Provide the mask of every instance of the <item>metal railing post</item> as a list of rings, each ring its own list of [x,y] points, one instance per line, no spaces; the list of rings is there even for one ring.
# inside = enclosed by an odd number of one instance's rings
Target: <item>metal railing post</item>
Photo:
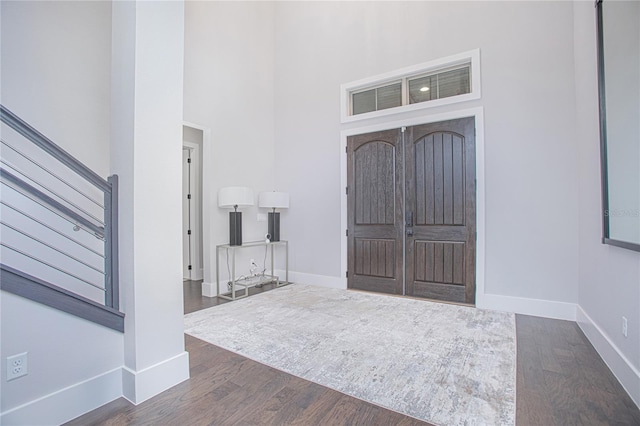
[[[110,191],[106,192],[104,201],[105,209],[105,290],[105,305],[119,310],[119,286],[118,243],[118,175],[113,175],[107,178],[110,185]]]

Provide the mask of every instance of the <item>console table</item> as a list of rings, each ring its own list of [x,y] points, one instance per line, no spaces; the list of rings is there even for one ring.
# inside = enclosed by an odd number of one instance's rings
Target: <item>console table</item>
[[[266,283],[275,282],[277,288],[289,283],[288,276],[288,241],[283,240],[279,241],[271,242],[262,241],[246,242],[241,245],[237,245],[233,246],[228,244],[216,245],[216,279],[217,297],[223,298],[229,300],[234,300],[247,297],[249,288],[256,285],[260,286]],[[265,249],[270,249],[271,275],[262,274],[254,277],[250,277],[251,282],[240,282],[236,278],[236,252],[244,248],[251,247],[258,247],[265,246]],[[231,262],[230,270],[231,274],[230,281],[231,289],[230,293],[220,294],[220,253],[224,250],[230,252]],[[282,283],[278,276],[274,276],[274,248],[277,246],[284,246],[285,250],[285,279]],[[241,290],[244,289],[244,295],[236,296],[236,287],[240,287]]]

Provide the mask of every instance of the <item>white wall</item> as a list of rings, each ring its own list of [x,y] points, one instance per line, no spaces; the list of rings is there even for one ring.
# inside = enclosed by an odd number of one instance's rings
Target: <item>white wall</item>
[[[639,406],[640,403],[640,253],[601,244],[602,230],[598,100],[597,93],[595,11],[591,2],[574,2],[575,22],[575,50],[576,124],[578,145],[580,188],[580,205],[578,217],[579,227],[579,269],[578,322],[598,351]],[[628,319],[628,337],[622,336],[622,315]]]
[[[573,64],[573,17],[570,2],[277,2],[276,7],[275,105],[276,109],[276,186],[291,193],[291,208],[281,227],[292,244],[292,270],[342,279],[340,248],[345,229],[340,229],[340,197],[344,190],[340,184],[340,131],[352,127],[382,123],[382,118],[340,126],[340,84],[477,48],[481,50],[482,78],[482,100],[466,102],[456,108],[484,107],[485,118],[486,216],[486,293],[499,295],[493,306],[512,310],[512,297],[574,303],[577,299],[578,237],[577,165],[575,159]],[[453,110],[455,105],[433,109],[432,114]],[[389,120],[418,116],[415,111]],[[560,316],[571,316],[571,306]]]
[[[22,2],[2,1],[0,5],[1,15],[1,103],[7,107],[105,178],[109,172],[109,111],[111,31],[111,6],[109,2]],[[0,385],[2,397],[1,407],[3,424],[34,423],[43,414],[46,403],[79,391],[85,395],[65,400],[67,404],[63,409],[48,407],[50,422],[55,423],[69,420],[64,415],[76,415],[121,395],[121,373],[112,371],[123,364],[123,335],[119,333],[5,292],[0,292],[1,304],[2,341],[0,357],[3,367]],[[6,383],[4,363],[6,357],[25,351],[29,352],[29,375]]]
[[[111,18],[111,3],[106,1],[78,2],[39,1],[31,2],[15,1],[1,1],[2,38],[1,103],[103,177],[109,175],[109,158]]]
[[[209,198],[210,217],[204,216],[203,229],[211,231],[203,237],[204,244],[211,246],[211,255],[204,259],[205,272],[203,290],[210,295],[215,293],[215,245],[229,243],[228,210],[217,208],[217,192],[223,186],[247,186],[252,188],[257,199],[258,192],[274,190],[274,175],[274,25],[273,4],[269,2],[190,2],[185,3],[185,68],[184,91],[184,120],[212,130],[210,147],[205,141],[203,160],[203,191],[208,192],[203,198]],[[260,240],[266,232],[267,222],[257,222],[258,205],[243,209],[243,241]],[[238,274],[248,274],[249,257],[263,258],[259,251],[244,253],[238,261]],[[227,274],[225,260],[221,255],[222,279],[226,280]]]
[[[40,424],[44,421],[53,424],[63,423],[122,395],[121,367],[123,363],[123,337],[120,333],[6,292],[2,291],[0,297],[2,344],[0,354],[2,361],[1,376],[1,412],[0,423],[8,425],[25,425]],[[5,357],[28,351],[28,375],[9,382],[6,381]],[[55,402],[65,404],[57,407]]]

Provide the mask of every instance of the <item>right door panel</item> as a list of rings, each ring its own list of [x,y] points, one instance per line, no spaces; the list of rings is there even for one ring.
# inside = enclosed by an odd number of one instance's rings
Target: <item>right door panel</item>
[[[475,193],[475,126],[473,117],[411,127],[406,129],[405,142],[406,194],[406,295],[475,304],[475,243],[476,235],[475,216],[476,212]]]

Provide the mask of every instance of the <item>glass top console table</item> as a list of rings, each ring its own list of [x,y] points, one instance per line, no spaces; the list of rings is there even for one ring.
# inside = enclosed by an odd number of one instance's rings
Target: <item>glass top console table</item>
[[[274,283],[278,287],[289,284],[288,275],[288,241],[284,240],[272,242],[261,241],[246,242],[241,245],[232,246],[228,244],[216,245],[216,279],[217,297],[229,300],[235,300],[249,296],[248,289],[255,286],[259,287],[268,283]],[[266,250],[270,250],[270,258],[271,274],[269,275],[264,273],[253,276],[240,279],[236,276],[236,254],[238,250],[250,247],[259,247],[264,245]],[[229,283],[231,292],[220,294],[220,255],[225,249],[231,260]],[[274,250],[276,246],[284,246],[285,252],[285,281],[280,281],[279,277],[274,275]],[[243,291],[242,294],[238,295],[238,290]]]

